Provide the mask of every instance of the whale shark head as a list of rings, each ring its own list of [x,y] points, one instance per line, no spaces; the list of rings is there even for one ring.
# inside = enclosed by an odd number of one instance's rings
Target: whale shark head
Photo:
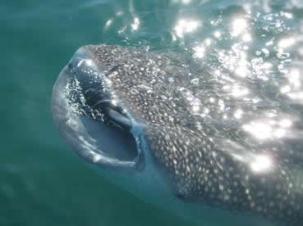
[[[106,168],[138,170],[144,167],[143,144],[143,136],[142,131],[145,125],[140,122],[133,116],[129,110],[129,105],[121,99],[116,86],[120,86],[119,81],[111,79],[114,75],[117,66],[106,48],[91,46],[85,46],[78,50],[65,68],[61,72],[53,89],[52,108],[55,121],[64,136],[78,154],[90,162]],[[101,54],[101,50],[106,52]]]
[[[56,125],[67,142],[78,155],[89,163],[108,179],[126,190],[150,203],[163,203],[164,198],[174,202],[175,196],[161,169],[161,163],[154,158],[152,145],[157,138],[151,140],[153,131],[163,131],[157,127],[160,114],[156,113],[159,109],[153,95],[151,78],[157,75],[161,70],[145,72],[139,65],[145,66],[148,71],[148,65],[138,62],[144,58],[149,60],[145,50],[130,49],[115,46],[97,45],[99,46],[90,45],[79,48],[67,65],[62,70],[54,86],[52,96],[52,111],[54,119]],[[156,60],[161,61],[161,59],[151,59],[150,67],[155,67]],[[153,75],[148,78],[147,74]]]
[[[53,88],[52,101],[52,110],[55,122],[67,142],[72,146],[74,151],[84,159],[93,165],[99,167],[101,173],[115,183],[138,196],[143,197],[146,201],[157,200],[161,203],[167,198],[173,203],[178,196],[183,194],[187,187],[182,179],[176,179],[176,173],[183,178],[185,164],[178,164],[181,168],[173,168],[186,156],[179,154],[182,149],[175,151],[182,142],[192,135],[181,128],[187,125],[191,117],[184,112],[186,106],[180,102],[178,106],[172,101],[172,97],[178,97],[175,84],[184,84],[183,71],[176,72],[177,58],[172,62],[169,58],[163,55],[153,54],[144,49],[130,48],[102,45],[88,45],[78,49],[67,65],[63,68]]]
[[[285,109],[277,95],[256,90],[257,82],[247,81],[249,91],[246,99],[241,100],[232,92],[226,91],[227,83],[233,88],[235,80],[224,80],[208,74],[200,65],[174,53],[162,54],[141,49],[102,45],[88,45],[80,48],[61,72],[55,84],[52,99],[52,108],[55,121],[65,138],[79,155],[91,163],[100,167],[106,176],[132,192],[150,196],[148,200],[155,200],[171,207],[182,206],[182,213],[187,211],[194,212],[188,205],[199,205],[198,212],[209,225],[218,219],[216,214],[210,215],[207,210],[201,215],[200,205],[227,210],[231,213],[251,214],[277,222],[287,222],[291,225],[300,225],[302,218],[303,201],[301,175],[302,161],[300,137],[292,137],[292,128],[278,127],[285,116],[292,116],[295,111]],[[270,129],[269,135],[264,134],[271,125],[277,125],[278,141],[274,127]],[[232,116],[240,109],[246,109],[240,116]],[[232,225],[247,225],[247,218],[240,222]],[[250,225],[263,225],[258,223]]]

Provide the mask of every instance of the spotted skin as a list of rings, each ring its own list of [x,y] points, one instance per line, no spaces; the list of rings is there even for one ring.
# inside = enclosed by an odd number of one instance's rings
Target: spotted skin
[[[144,136],[147,142],[155,163],[168,180],[171,188],[175,195],[186,202],[202,203],[211,206],[223,208],[233,212],[243,212],[264,217],[273,221],[286,223],[290,225],[298,226],[303,224],[303,143],[298,135],[303,127],[302,118],[303,109],[289,102],[278,95],[279,81],[265,87],[256,79],[249,78],[238,81],[237,86],[234,90],[245,87],[250,92],[240,97],[225,87],[234,85],[225,77],[218,77],[207,72],[207,68],[202,68],[197,62],[177,54],[163,54],[142,49],[100,45],[86,47],[92,53],[93,59],[105,73],[111,84],[117,98],[136,120],[144,124]],[[270,131],[274,135],[262,134],[267,128],[260,127],[259,136],[251,130],[258,127],[260,120],[267,121],[272,120],[276,127]],[[295,124],[283,130],[278,124],[284,116],[294,119]],[[258,162],[258,155],[264,161]]]

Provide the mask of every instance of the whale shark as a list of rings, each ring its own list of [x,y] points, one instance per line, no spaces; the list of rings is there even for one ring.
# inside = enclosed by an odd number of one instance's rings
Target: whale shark
[[[200,64],[184,54],[150,50],[143,48],[112,45],[88,45],[80,48],[62,70],[53,88],[52,101],[52,110],[55,122],[67,142],[72,146],[74,151],[99,171],[102,175],[123,188],[148,202],[161,207],[206,226],[224,225],[229,226],[298,226],[303,224],[303,114],[303,108],[296,102],[291,101],[279,92],[284,80],[277,79],[265,85],[258,78],[250,77],[235,78],[230,75],[222,75],[212,74]]]

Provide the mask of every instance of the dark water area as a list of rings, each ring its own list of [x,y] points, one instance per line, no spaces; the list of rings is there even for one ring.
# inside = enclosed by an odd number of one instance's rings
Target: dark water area
[[[162,1],[158,0],[132,1],[116,0],[70,1],[58,0],[50,1],[25,0],[21,1],[3,1],[0,5],[0,47],[1,51],[0,62],[1,73],[0,78],[0,142],[1,146],[0,159],[0,225],[40,225],[84,225],[88,226],[141,225],[147,226],[162,225],[195,225],[148,204],[107,181],[72,152],[70,147],[66,145],[54,126],[50,108],[50,100],[53,85],[60,71],[77,49],[82,45],[103,43],[130,46],[143,46],[158,50],[173,50],[189,54],[198,59],[203,59],[208,46],[212,44],[209,56],[203,61],[211,68],[217,68],[218,63],[228,66],[223,70],[232,70],[228,65],[233,63],[226,60],[231,57],[224,50],[219,61],[213,60],[218,58],[220,50],[228,49],[237,43],[243,47],[234,51],[236,61],[247,43],[252,43],[250,51],[238,73],[242,74],[253,69],[245,67],[246,63],[258,65],[260,79],[264,73],[283,73],[283,69],[290,70],[294,64],[296,72],[301,73],[302,65],[300,60],[303,55],[302,43],[303,39],[303,2],[299,1],[243,1],[200,1],[180,0]],[[289,79],[289,87],[280,91],[302,104],[303,98],[298,87],[292,87],[294,81]],[[235,15],[243,15],[250,25],[240,18],[235,24],[241,30],[228,33],[229,25]],[[269,58],[265,65],[268,52],[281,53],[277,57]],[[246,26],[252,26],[255,33],[245,35]],[[235,91],[235,95],[242,95],[241,91]],[[227,32],[229,37],[222,41],[219,37],[227,37]],[[260,60],[254,60],[258,55]]]
[[[92,2],[78,1],[5,1],[0,4],[1,17],[0,22],[1,31],[0,44],[2,52],[0,64],[2,69],[0,87],[1,136],[0,189],[0,225],[139,225],[151,225],[170,224],[181,225],[180,220],[144,203],[131,195],[110,184],[88,166],[79,158],[70,152],[70,148],[65,144],[54,127],[50,109],[50,100],[52,87],[57,76],[63,66],[77,48],[85,44],[102,42],[102,27],[106,20],[113,12],[112,3],[105,1]]]

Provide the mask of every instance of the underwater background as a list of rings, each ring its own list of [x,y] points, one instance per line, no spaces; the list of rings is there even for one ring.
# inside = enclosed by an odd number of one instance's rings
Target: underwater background
[[[102,177],[71,151],[70,147],[64,143],[53,123],[50,107],[50,100],[53,85],[60,71],[80,46],[101,43],[148,48],[159,51],[177,51],[191,56],[207,66],[211,73],[221,73],[225,71],[233,71],[241,77],[253,72],[266,82],[269,76],[293,74],[292,80],[281,89],[281,93],[299,102],[303,101],[303,93],[299,92],[296,79],[301,72],[302,64],[300,60],[303,55],[303,0],[278,1],[260,0],[252,1],[208,0],[79,0],[72,1],[62,0],[45,1],[37,0],[2,0],[0,4],[0,69],[0,145],[0,225],[66,225],[93,226],[142,225],[146,226],[163,225],[196,225],[167,212],[156,208],[113,185]],[[241,95],[242,90],[236,90],[235,95]],[[201,218],[201,225],[208,225]],[[223,226],[227,223],[223,222],[217,226]]]

